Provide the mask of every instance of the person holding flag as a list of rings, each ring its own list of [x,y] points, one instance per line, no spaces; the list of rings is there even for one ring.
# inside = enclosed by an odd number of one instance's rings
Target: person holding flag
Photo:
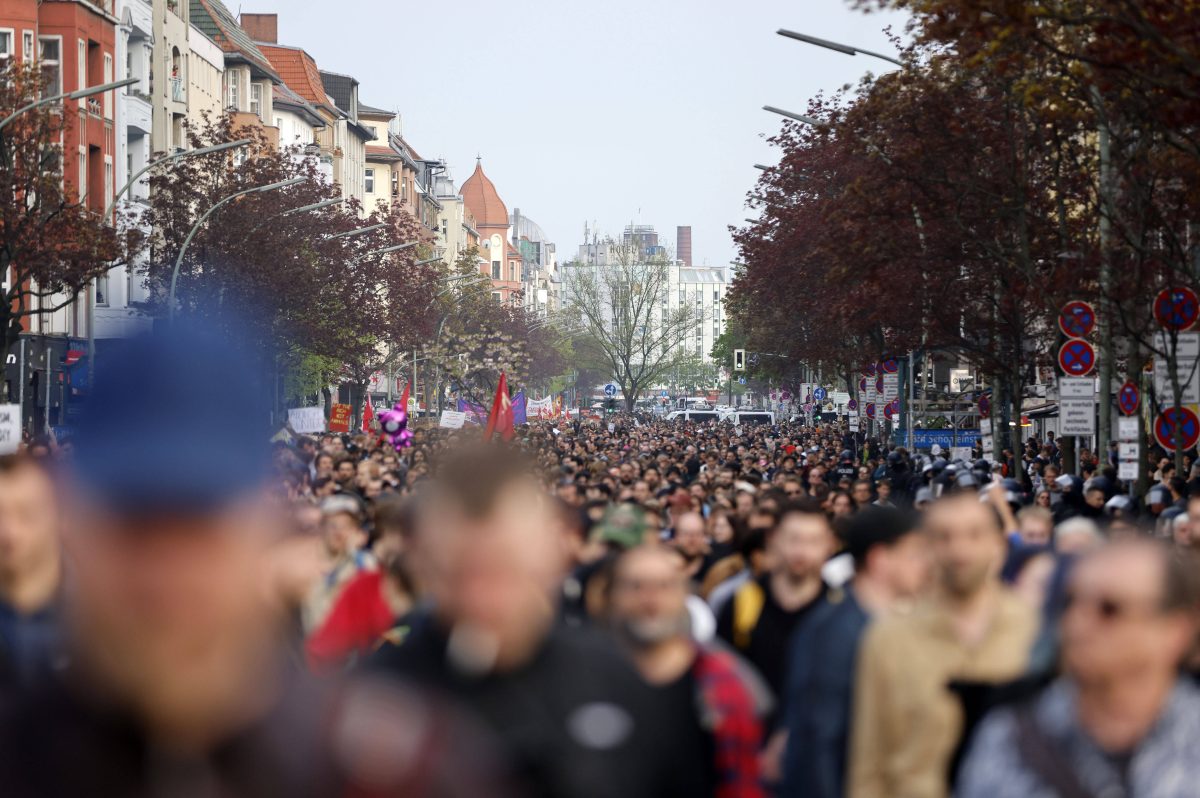
[[[484,441],[489,443],[498,432],[502,440],[511,441],[515,435],[514,427],[515,423],[513,405],[508,393],[506,373],[502,372],[484,433]]]

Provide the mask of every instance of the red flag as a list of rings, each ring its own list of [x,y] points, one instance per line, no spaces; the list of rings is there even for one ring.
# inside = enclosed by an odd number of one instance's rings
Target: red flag
[[[406,381],[400,400],[400,405],[404,410],[407,413],[409,409],[410,387],[410,383]]]
[[[368,392],[362,416],[362,431],[367,432],[371,430],[370,424],[374,421],[375,415],[373,407],[369,393]]]
[[[495,433],[499,432],[503,440],[510,441],[514,436],[514,415],[511,400],[508,393],[506,374],[502,372],[492,407],[484,433],[484,441],[490,441]]]

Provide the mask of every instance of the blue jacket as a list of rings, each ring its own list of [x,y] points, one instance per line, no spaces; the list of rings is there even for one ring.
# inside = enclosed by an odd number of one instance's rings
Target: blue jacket
[[[839,590],[831,590],[795,631],[790,645],[786,689],[782,698],[783,726],[788,733],[780,798],[843,798],[846,775],[855,668],[859,644],[870,618],[855,598],[852,586]]]

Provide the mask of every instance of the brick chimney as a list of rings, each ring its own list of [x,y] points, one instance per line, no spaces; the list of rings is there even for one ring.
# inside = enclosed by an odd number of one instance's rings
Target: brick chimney
[[[242,13],[240,19],[240,25],[253,41],[271,44],[278,44],[278,14],[262,14]]]

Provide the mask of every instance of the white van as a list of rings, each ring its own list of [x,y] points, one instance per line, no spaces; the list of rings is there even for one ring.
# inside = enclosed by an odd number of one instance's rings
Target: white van
[[[678,410],[670,412],[667,416],[668,421],[680,420],[689,421],[700,423],[720,420],[720,414],[714,410]]]
[[[721,414],[720,420],[723,422],[730,422],[736,426],[749,425],[764,425],[773,426],[775,423],[775,414],[770,411],[751,411],[744,410],[740,411],[732,411]]]

